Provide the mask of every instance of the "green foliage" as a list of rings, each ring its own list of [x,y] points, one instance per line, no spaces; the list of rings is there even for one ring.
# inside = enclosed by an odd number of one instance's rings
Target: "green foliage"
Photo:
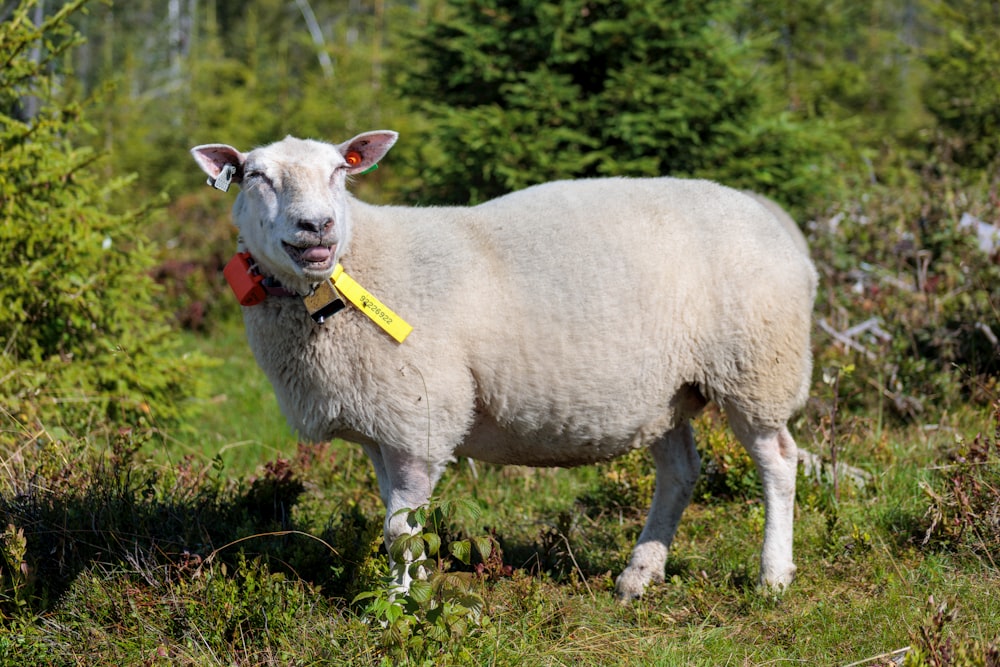
[[[823,334],[817,335],[816,370],[853,364],[856,372],[840,379],[841,408],[848,414],[859,414],[863,410],[883,423],[886,418],[930,420],[969,401],[986,406],[995,399],[1000,366],[995,332],[1000,330],[1000,269],[989,253],[979,249],[975,234],[959,226],[964,213],[981,220],[994,220],[998,209],[992,186],[983,181],[964,186],[948,173],[940,177],[925,175],[920,190],[899,190],[873,186],[860,190],[857,199],[836,208],[828,218],[819,223],[811,241],[813,255],[822,275],[815,317],[825,329],[844,332],[864,323],[878,325],[854,335],[852,346]]]
[[[951,157],[964,166],[978,169],[995,165],[1000,153],[1000,83],[995,75],[1000,67],[1000,16],[995,2],[960,1],[934,2],[934,17],[945,36],[939,44],[928,50],[925,56],[931,73],[923,88],[923,99],[953,152]]]
[[[271,571],[258,559],[238,559],[233,567],[221,564],[185,571],[130,564],[110,565],[96,563],[78,576],[63,598],[64,607],[73,610],[72,616],[60,614],[60,629],[66,641],[53,645],[33,640],[31,626],[17,628],[0,639],[0,665],[51,664],[73,664],[81,660],[90,665],[136,664],[157,665],[219,665],[223,664],[302,665],[309,659],[302,640],[307,634],[313,643],[308,650],[316,662],[325,662],[337,656],[328,607],[312,588],[300,581]]]
[[[179,581],[175,586],[178,596],[188,601],[185,609],[187,622],[200,628],[205,641],[213,645],[224,645],[242,642],[251,647],[265,641],[267,633],[286,634],[299,622],[298,609],[308,603],[309,593],[308,588],[280,573],[271,572],[260,557],[248,561],[241,554],[231,570],[226,564],[202,569],[200,578]]]
[[[956,637],[949,626],[953,625],[957,617],[957,610],[949,607],[947,603],[936,604],[932,596],[928,600],[928,605],[931,609],[926,620],[915,637],[911,650],[907,652],[902,663],[902,667],[994,667],[1000,664],[1000,634],[989,642],[970,638],[961,633]]]
[[[46,432],[24,434],[7,448],[0,442],[0,460],[4,461],[0,481],[0,587],[0,623],[27,619],[54,604],[90,568],[106,563],[127,563],[134,567],[186,577],[203,568],[224,566],[239,572],[247,562],[258,559],[274,574],[303,576],[336,594],[352,595],[377,582],[385,567],[378,553],[382,529],[379,500],[366,485],[375,482],[351,474],[371,474],[365,467],[340,468],[328,447],[302,447],[293,460],[275,459],[250,477],[230,480],[220,457],[202,462],[188,456],[171,465],[147,462],[140,452],[156,440],[153,432],[128,431],[117,434],[104,449],[81,439],[57,440]],[[322,500],[325,492],[338,494],[338,507],[334,510]],[[308,494],[302,480],[304,476],[324,487]]]
[[[99,142],[113,153],[115,172],[138,173],[140,190],[189,192],[205,182],[187,152],[194,144],[224,142],[246,150],[290,134],[339,142],[362,131],[389,125],[406,133],[414,121],[397,117],[395,98],[383,85],[385,50],[393,44],[393,27],[412,18],[412,7],[400,3],[344,0],[321,3],[290,3],[283,0],[219,1],[208,3],[181,3],[172,15],[166,3],[150,0],[136,0],[128,3],[100,5],[78,23],[88,36],[86,91],[106,80],[122,82],[95,108],[95,124],[101,128]],[[301,9],[302,4],[311,4],[324,37],[322,43],[311,41]],[[179,227],[192,235],[198,232],[198,220],[164,221],[175,237]],[[202,203],[220,221],[229,206],[215,197],[215,206]],[[175,32],[173,40],[149,38],[161,34],[165,27]],[[360,182],[385,179],[385,171]]]
[[[837,142],[823,128],[801,125],[768,107],[747,66],[746,52],[726,30],[732,2],[567,0],[541,3],[516,0],[475,3],[449,2],[442,14],[417,31],[402,67],[401,88],[434,123],[433,140],[422,153],[426,171],[409,192],[421,201],[460,203],[476,202],[532,184],[560,178],[617,175],[642,176],[664,175],[716,177],[732,185],[769,191],[796,205],[815,198],[833,183],[827,154]]]
[[[164,306],[181,326],[202,331],[239,311],[220,273],[236,247],[236,232],[228,222],[232,198],[211,194],[188,149],[201,143],[227,143],[245,150],[291,135],[341,142],[360,131],[390,127],[412,137],[419,119],[398,113],[397,96],[383,85],[385,52],[394,42],[394,27],[413,18],[409,4],[350,0],[321,3],[291,3],[280,0],[171,4],[179,14],[171,14],[167,3],[151,0],[134,0],[127,3],[95,3],[89,15],[74,18],[89,40],[81,48],[80,94],[89,94],[109,81],[117,84],[95,101],[90,114],[97,131],[88,141],[112,157],[103,167],[107,178],[126,173],[138,175],[129,187],[136,200],[164,191],[173,195],[167,215],[157,216],[148,227],[149,237],[162,248],[153,274],[165,290]],[[361,179],[352,187],[370,200],[389,199],[409,167],[401,160]],[[310,40],[300,7],[311,4],[326,40],[319,46]],[[320,65],[320,56],[329,58],[331,72]]]
[[[605,512],[626,512],[640,516],[646,512],[652,499],[655,487],[655,466],[648,451],[644,449],[631,451],[626,455],[600,465],[601,474],[595,488],[581,499],[581,504],[590,514],[599,515]]]
[[[995,157],[993,6],[962,3],[927,26],[921,3],[750,2],[742,13],[730,2],[346,2],[312,3],[328,41],[322,49],[306,37],[297,4],[280,1],[181,3],[180,39],[163,39],[167,3],[138,0],[127,3],[68,3],[38,29],[28,22],[34,3],[22,2],[0,28],[0,250],[10,259],[0,281],[0,665],[602,664],[854,663],[909,643],[911,665],[994,665],[1000,612],[996,590],[997,437],[969,436],[954,415],[997,400],[1000,268],[957,224],[964,212],[993,223],[998,213],[993,177],[962,169],[987,165]],[[563,176],[664,173],[702,175],[775,194],[786,204],[811,202],[828,185],[855,178],[834,134],[873,160],[872,176],[894,187],[856,187],[854,196],[820,212],[810,238],[822,278],[817,316],[840,333],[875,316],[882,331],[854,335],[855,348],[818,332],[815,391],[803,423],[815,426],[817,444],[797,428],[803,446],[836,448],[838,460],[877,471],[874,495],[835,495],[825,479],[800,482],[796,526],[797,581],[780,603],[755,594],[754,576],[763,515],[750,458],[711,414],[698,427],[704,473],[672,547],[664,582],[627,610],[609,594],[639,531],[656,481],[645,451],[590,469],[537,472],[481,466],[476,477],[463,466],[446,471],[441,493],[475,498],[476,519],[448,503],[409,513],[415,533],[393,548],[410,550],[428,578],[396,597],[381,542],[382,510],[372,472],[356,447],[339,442],[299,448],[244,476],[227,467],[229,452],[278,448],[288,433],[238,334],[204,343],[231,353],[215,382],[214,413],[191,443],[164,439],[151,426],[184,412],[200,373],[196,359],[179,356],[158,306],[168,298],[193,328],[234,311],[217,273],[234,246],[224,198],[209,197],[186,152],[192,144],[220,140],[246,147],[290,133],[337,139],[380,125],[404,132],[391,167],[357,181],[363,197],[407,192],[419,200],[481,200],[505,190]],[[401,115],[397,82],[428,105],[428,141],[407,143],[426,123],[418,114]],[[402,52],[394,33],[428,7],[435,20]],[[929,596],[963,602],[961,615],[912,604]],[[490,526],[516,571],[485,538],[472,539],[469,523]],[[155,192],[195,189],[159,217]],[[915,54],[928,55],[927,117],[916,95],[923,73]],[[818,380],[820,372],[853,366],[833,387]],[[334,78],[317,65],[320,49],[333,56]],[[66,18],[94,39],[79,46]],[[172,286],[162,293],[145,278],[151,272]],[[147,236],[169,243],[170,265]],[[99,92],[111,77],[122,83],[106,96]],[[866,628],[845,643],[843,627]]]
[[[948,463],[937,467],[931,480],[921,485],[930,503],[925,517],[929,522],[923,541],[971,551],[995,564],[1000,558],[1000,401],[994,407],[995,429],[993,434],[978,434],[971,443],[960,442],[947,458]]]
[[[913,61],[921,24],[917,7],[909,0],[877,0],[864,4],[843,0],[803,0],[793,4],[772,0],[751,0],[744,5],[736,21],[737,30],[761,43],[760,57],[771,80],[789,108],[810,117],[851,122],[842,127],[864,145],[875,146],[889,136],[900,137],[923,121],[915,86],[921,73]]]
[[[802,485],[802,491],[822,497],[814,502],[800,498],[796,522],[796,556],[800,575],[780,602],[755,593],[761,507],[739,496],[695,502],[684,515],[662,583],[628,609],[612,599],[613,582],[639,532],[646,507],[580,511],[573,498],[594,495],[606,481],[591,467],[540,472],[488,466],[452,466],[440,486],[449,498],[476,497],[413,514],[426,571],[441,588],[417,588],[417,601],[398,616],[414,632],[405,648],[365,606],[387,590],[385,553],[379,553],[383,514],[373,474],[356,446],[341,442],[301,447],[286,460],[276,459],[245,477],[212,460],[218,441],[198,443],[209,454],[160,464],[143,456],[155,434],[132,431],[106,443],[23,433],[22,441],[0,451],[0,526],[8,537],[23,531],[24,556],[17,542],[4,542],[3,559],[28,565],[24,579],[0,582],[0,665],[49,664],[257,665],[522,664],[572,663],[586,665],[766,663],[784,660],[843,665],[911,643],[910,632],[926,621],[916,598],[961,599],[963,613],[948,625],[953,644],[986,645],[1000,618],[996,567],[959,550],[919,547],[919,540],[899,539],[900,523],[878,520],[901,506],[919,519],[917,484],[935,460],[931,452],[954,435],[913,429],[889,435],[894,454],[869,497],[848,496],[835,506],[824,488]],[[512,574],[494,549],[485,564],[476,554],[479,526],[493,526]],[[479,624],[445,600],[457,601],[469,591],[483,599]],[[874,463],[880,444],[864,430],[852,464]],[[556,529],[563,560],[541,551],[533,536]],[[239,408],[247,429],[262,422],[259,404]],[[628,463],[640,479],[652,470],[639,456]],[[867,630],[845,644],[842,628],[862,626]],[[353,605],[349,602],[363,591],[377,594]],[[252,359],[244,358],[243,373],[255,373]],[[180,443],[166,442],[157,449],[176,450]]]
[[[694,490],[694,498],[703,503],[724,502],[736,499],[747,501],[760,498],[760,484],[753,461],[726,425],[726,419],[716,410],[710,409],[695,421],[695,437],[701,459],[701,472]],[[601,465],[602,474],[593,492],[581,499],[582,504],[594,513],[627,511],[631,515],[644,517],[652,500],[656,478],[654,464],[647,450],[638,450]]]
[[[489,619],[484,614],[484,599],[475,590],[476,578],[467,573],[447,572],[447,562],[452,558],[467,566],[472,562],[473,546],[482,563],[502,561],[496,541],[488,535],[457,539],[449,539],[449,526],[454,519],[478,519],[482,510],[470,500],[428,505],[414,510],[405,510],[407,522],[414,532],[397,539],[390,550],[396,563],[406,568],[414,579],[408,592],[400,592],[395,575],[386,578],[379,588],[359,594],[353,602],[367,601],[365,613],[384,627],[383,643],[392,659],[410,664],[463,664],[474,659],[464,645],[466,637],[479,634],[489,627]]]
[[[728,429],[724,418],[718,412],[708,412],[698,420],[697,438],[702,458],[702,473],[695,487],[694,497],[704,502],[740,499],[747,501],[756,500],[761,497],[761,488],[754,463],[745,449]]]
[[[147,274],[155,260],[143,232],[150,205],[121,214],[109,214],[107,202],[124,197],[133,179],[124,176],[107,180],[93,167],[99,156],[73,141],[87,128],[81,104],[59,101],[55,94],[59,61],[78,41],[66,20],[82,3],[70,3],[36,29],[27,18],[33,2],[21,2],[12,19],[0,25],[0,63],[0,138],[0,255],[17,260],[0,266],[0,373],[7,416],[26,424],[38,420],[85,432],[93,424],[132,424],[144,418],[167,424],[184,415],[187,398],[198,393],[190,374],[202,361],[180,354],[156,301],[157,289]],[[37,102],[37,114],[25,120],[19,117],[28,98]],[[31,56],[31,47],[40,39],[46,44],[38,61]]]
[[[23,596],[30,585],[29,574],[29,568],[25,559],[27,548],[27,544],[23,528],[16,527],[12,524],[8,524],[5,530],[0,536],[0,619],[4,614],[4,609],[8,607],[13,609],[13,615],[17,616],[20,610],[26,603]]]

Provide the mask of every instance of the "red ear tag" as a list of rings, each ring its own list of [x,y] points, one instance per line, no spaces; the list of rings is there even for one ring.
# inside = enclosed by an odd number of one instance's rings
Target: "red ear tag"
[[[349,165],[353,167],[359,165],[362,161],[362,156],[359,152],[355,151],[348,151],[346,155],[345,154],[345,159]]]
[[[244,306],[252,306],[260,304],[266,298],[267,293],[262,283],[263,277],[252,270],[249,253],[236,253],[223,270],[224,275],[240,304]]]

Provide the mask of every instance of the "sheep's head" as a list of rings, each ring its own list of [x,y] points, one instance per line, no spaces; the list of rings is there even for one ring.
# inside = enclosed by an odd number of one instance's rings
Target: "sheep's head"
[[[194,147],[191,152],[197,162],[213,181],[231,166],[232,181],[239,184],[241,190],[233,206],[233,220],[239,229],[242,246],[255,258],[265,274],[273,276],[290,289],[305,293],[314,285],[329,277],[346,248],[351,236],[351,223],[347,210],[346,177],[367,170],[379,161],[393,145],[399,135],[390,131],[374,131],[361,134],[339,145],[290,137],[245,154],[226,144],[210,144]]]

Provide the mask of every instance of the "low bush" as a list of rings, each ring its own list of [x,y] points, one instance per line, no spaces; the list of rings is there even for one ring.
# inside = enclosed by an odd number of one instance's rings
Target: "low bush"
[[[271,572],[303,578],[337,596],[352,596],[377,584],[383,570],[380,553],[382,523],[377,499],[359,498],[368,481],[350,474],[327,452],[304,446],[293,460],[272,460],[249,478],[230,479],[219,458],[204,464],[188,456],[171,466],[147,460],[142,450],[163,445],[155,431],[123,431],[110,440],[105,449],[83,440],[57,440],[45,433],[28,435],[10,448],[0,446],[0,461],[4,462],[0,483],[0,620],[26,618],[51,606],[89,569],[127,564],[130,569],[163,571],[169,579],[184,578],[201,568],[223,564],[236,569],[241,559],[262,559]],[[302,482],[305,476],[333,481],[322,493]],[[339,489],[341,501],[333,512],[322,497]]]
[[[930,609],[928,616],[913,638],[913,642],[902,663],[902,667],[1000,667],[1000,633],[992,639],[981,640],[970,638],[965,632],[955,632],[952,627],[958,615],[958,610],[945,603],[937,604],[931,596],[926,604]]]
[[[929,503],[925,517],[927,525],[922,542],[968,551],[984,559],[994,567],[1000,562],[1000,401],[994,407],[995,428],[993,433],[980,433],[970,442],[960,441],[954,449],[946,454],[945,463],[934,467],[930,480],[921,485]]]
[[[923,173],[919,187],[904,190],[870,186],[857,198],[816,221],[810,233],[812,250],[821,277],[816,314],[818,331],[815,337],[817,375],[824,369],[853,365],[855,371],[842,379],[838,401],[843,412],[876,416],[881,422],[932,421],[966,403],[989,405],[997,396],[1000,359],[1000,269],[997,246],[981,243],[976,230],[989,230],[991,221],[1000,220],[1000,204],[994,186],[987,182],[964,185],[942,165],[943,174]]]
[[[417,532],[399,537],[390,549],[399,568],[409,561],[408,569],[414,580],[408,592],[399,591],[394,572],[387,575],[380,586],[359,594],[353,602],[365,602],[365,615],[380,623],[384,629],[382,640],[388,655],[395,661],[410,664],[465,664],[473,660],[473,655],[463,646],[468,636],[480,634],[489,627],[489,619],[485,614],[485,602],[475,588],[484,575],[502,572],[502,555],[495,540],[489,534],[464,538],[450,537],[452,518],[478,519],[481,512],[474,502],[446,502],[406,511],[407,522]],[[451,561],[470,566],[475,554],[479,560],[478,574],[449,571]]]

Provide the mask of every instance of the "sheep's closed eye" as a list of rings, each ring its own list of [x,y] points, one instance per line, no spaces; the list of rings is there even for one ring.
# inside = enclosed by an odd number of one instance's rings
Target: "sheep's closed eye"
[[[247,170],[244,175],[244,181],[252,187],[262,184],[272,187],[272,182],[264,172],[259,170]]]
[[[343,164],[335,167],[330,177],[329,182],[331,186],[336,185],[336,181],[345,174],[350,167],[351,166],[347,164]]]

